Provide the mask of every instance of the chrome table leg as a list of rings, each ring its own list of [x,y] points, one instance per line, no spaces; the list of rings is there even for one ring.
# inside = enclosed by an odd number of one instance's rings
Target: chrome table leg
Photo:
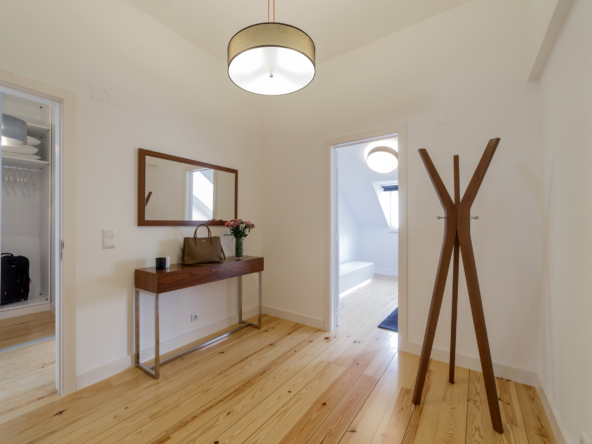
[[[160,375],[160,367],[186,355],[194,351],[198,350],[229,336],[234,333],[250,326],[260,329],[262,326],[262,272],[259,272],[258,314],[258,324],[253,323],[243,320],[242,315],[242,276],[239,276],[238,287],[238,299],[237,303],[239,323],[243,325],[208,341],[197,345],[176,355],[160,361],[159,317],[159,294],[152,294],[155,298],[155,317],[154,321],[155,329],[155,352],[154,365],[150,367],[143,365],[140,361],[140,323],[139,290],[135,288],[135,365],[140,369],[155,379],[159,379]]]

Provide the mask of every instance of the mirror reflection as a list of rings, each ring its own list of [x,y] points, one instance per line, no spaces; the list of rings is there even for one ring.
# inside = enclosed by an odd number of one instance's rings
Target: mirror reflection
[[[210,168],[193,165],[150,156],[146,156],[145,205],[145,220],[174,221],[199,221],[222,220],[227,221],[235,217],[235,174]]]

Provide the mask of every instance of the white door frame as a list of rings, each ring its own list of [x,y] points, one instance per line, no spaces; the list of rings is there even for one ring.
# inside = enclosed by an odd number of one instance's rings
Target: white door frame
[[[56,266],[52,278],[52,287],[56,312],[56,387],[60,396],[76,391],[76,260],[75,253],[76,227],[75,214],[76,198],[75,152],[76,94],[5,70],[0,69],[0,91],[41,102],[55,107],[57,114],[53,116],[55,146],[52,155],[52,168],[53,176],[51,198],[53,202],[52,213],[52,244],[50,249],[53,261]]]
[[[396,134],[398,138],[398,157],[399,163],[398,170],[399,192],[399,231],[398,266],[399,344],[405,343],[407,339],[407,285],[408,281],[407,270],[408,259],[407,248],[408,243],[407,232],[407,124],[399,124],[377,129],[326,140],[324,144],[325,176],[325,237],[326,241],[325,256],[325,288],[325,329],[331,331],[337,326],[338,306],[339,301],[338,288],[338,277],[339,249],[337,233],[337,191],[336,152],[339,147],[388,137]]]

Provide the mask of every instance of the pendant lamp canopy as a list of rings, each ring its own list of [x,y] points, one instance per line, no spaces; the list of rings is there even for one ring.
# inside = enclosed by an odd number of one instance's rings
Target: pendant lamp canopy
[[[280,95],[292,93],[306,87],[313,79],[315,75],[315,45],[311,38],[303,31],[290,25],[275,22],[275,0],[274,1],[273,21],[252,25],[240,31],[231,38],[228,47],[228,74],[231,80],[239,87],[252,93],[264,95]]]

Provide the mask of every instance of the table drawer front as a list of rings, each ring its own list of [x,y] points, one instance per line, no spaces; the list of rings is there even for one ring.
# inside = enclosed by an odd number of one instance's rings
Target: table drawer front
[[[141,270],[135,270],[135,288],[143,290],[152,293],[157,293],[158,286],[157,281],[157,274],[148,272]]]

